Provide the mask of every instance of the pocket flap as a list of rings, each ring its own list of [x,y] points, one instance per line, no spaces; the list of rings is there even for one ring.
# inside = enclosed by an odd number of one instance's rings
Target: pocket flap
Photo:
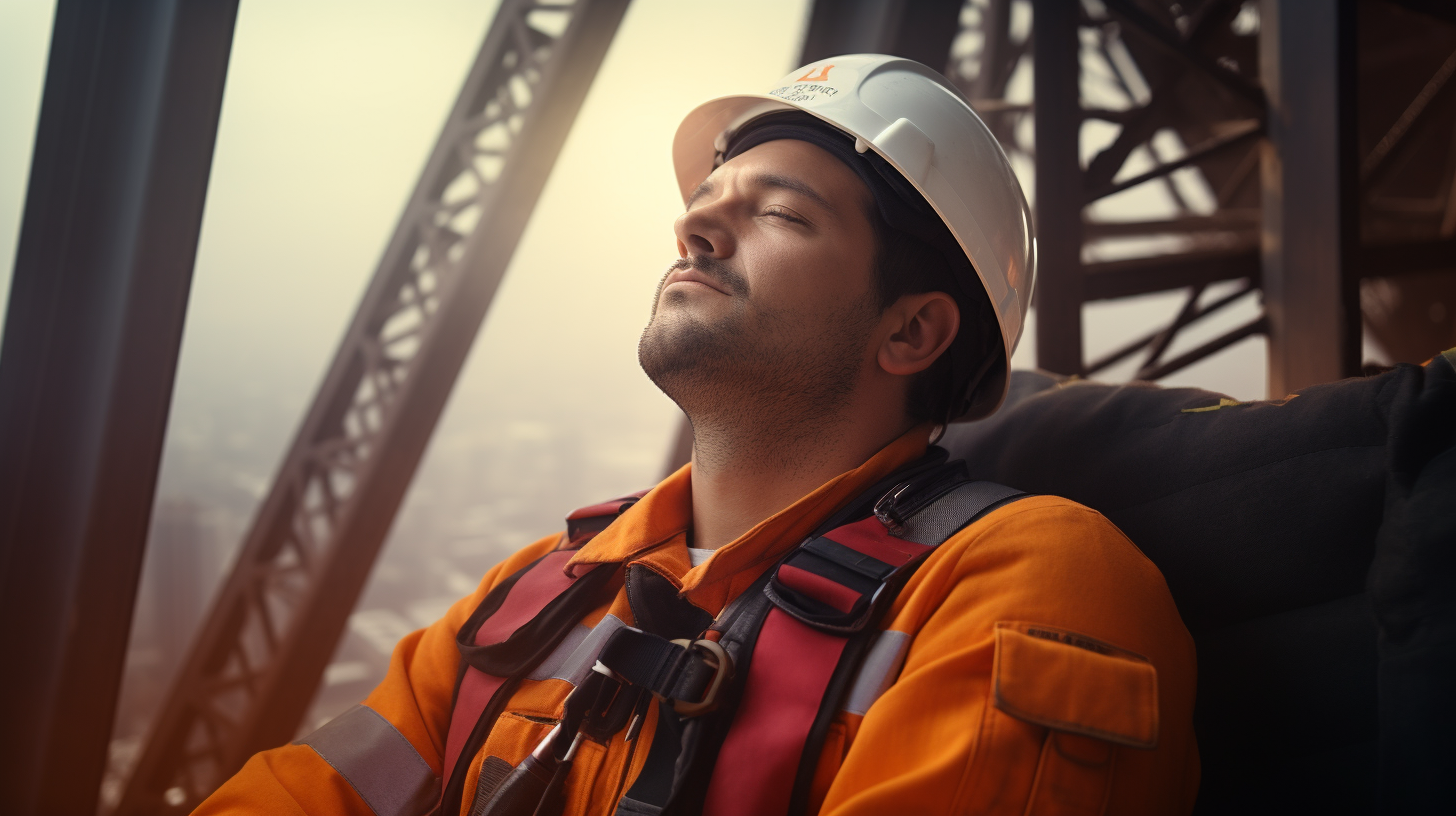
[[[1158,732],[1157,674],[1154,666],[1145,657],[1074,632],[1029,623],[997,622],[995,631],[994,702],[997,708],[1014,717],[1052,729],[1094,737],[1134,748],[1150,749],[1156,747]]]

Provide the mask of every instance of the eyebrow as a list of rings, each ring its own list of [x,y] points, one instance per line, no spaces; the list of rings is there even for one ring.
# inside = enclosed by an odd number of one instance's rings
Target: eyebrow
[[[770,173],[762,173],[750,177],[747,182],[752,186],[782,189],[794,192],[808,199],[829,212],[837,214],[838,209],[822,195],[803,181],[789,176]],[[686,205],[688,209],[702,196],[712,192],[715,187],[711,179],[705,179],[690,195]]]

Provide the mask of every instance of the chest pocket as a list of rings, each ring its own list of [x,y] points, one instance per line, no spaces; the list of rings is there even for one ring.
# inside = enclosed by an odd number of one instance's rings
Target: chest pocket
[[[1119,747],[1146,750],[1156,747],[1158,732],[1157,676],[1155,667],[1142,656],[1071,631],[1025,623],[1001,622],[996,625],[993,701],[996,708],[1015,719],[1047,729],[1026,812],[1037,816],[1104,813],[1115,761]]]

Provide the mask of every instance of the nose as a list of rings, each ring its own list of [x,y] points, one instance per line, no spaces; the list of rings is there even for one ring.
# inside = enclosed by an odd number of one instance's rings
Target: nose
[[[735,243],[728,221],[727,208],[724,201],[712,201],[697,204],[690,210],[679,216],[673,224],[680,256],[694,255],[725,259],[733,254]]]

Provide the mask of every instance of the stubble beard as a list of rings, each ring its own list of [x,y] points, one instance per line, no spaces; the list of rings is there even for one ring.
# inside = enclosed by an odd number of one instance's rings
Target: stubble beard
[[[639,343],[639,362],[650,379],[684,411],[693,427],[695,460],[699,467],[732,462],[755,469],[812,467],[812,452],[843,418],[860,376],[866,338],[877,314],[868,304],[855,304],[815,330],[805,331],[801,319],[783,312],[763,310],[738,293],[726,314],[711,320],[691,313],[687,297],[670,291],[644,330]]]

